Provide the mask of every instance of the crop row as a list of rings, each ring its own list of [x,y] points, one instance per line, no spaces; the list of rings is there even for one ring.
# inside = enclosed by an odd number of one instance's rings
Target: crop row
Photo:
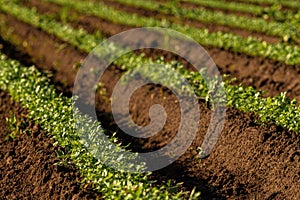
[[[267,3],[271,5],[275,4],[279,4],[287,7],[299,9],[300,7],[299,1],[295,0],[297,1],[289,0],[249,0],[249,1],[247,0],[248,1],[246,2],[259,3]],[[247,1],[245,0],[243,0],[243,1]]]
[[[116,10],[100,2],[96,3],[89,1],[84,1],[74,0],[71,2],[63,0],[44,0],[46,1],[56,3],[79,11],[105,19],[117,24],[121,24],[136,27],[163,27],[172,29],[188,35],[202,45],[218,47],[231,50],[235,52],[239,52],[254,56],[260,56],[283,62],[287,64],[296,65],[300,65],[300,48],[297,46],[292,46],[284,43],[272,44],[250,37],[244,38],[234,34],[221,32],[215,32],[211,33],[206,29],[200,29],[193,27],[176,24],[164,19],[165,20],[160,20],[150,17],[139,16],[135,14],[119,11]]]
[[[234,2],[226,1],[226,3],[225,4],[223,0],[185,0],[183,1],[188,2],[198,5],[213,8],[238,12],[249,13],[254,15],[258,17],[262,17],[266,19],[270,18],[276,20],[274,21],[292,22],[292,24],[296,24],[300,20],[300,16],[299,13],[290,10],[284,11],[280,11],[280,6],[276,5],[276,4],[270,7],[263,7],[258,5],[248,4],[249,1],[248,1],[244,3],[238,2]]]
[[[153,186],[154,181],[149,179],[149,173],[143,174],[129,173],[113,169],[103,164],[103,160],[108,160],[117,166],[124,164],[121,154],[114,154],[111,152],[123,152],[120,146],[112,146],[108,139],[96,140],[98,147],[106,147],[96,152],[101,155],[102,160],[98,160],[93,157],[95,155],[88,152],[84,143],[84,134],[90,137],[94,132],[106,138],[98,122],[93,122],[91,117],[80,114],[80,112],[73,109],[73,100],[69,98],[57,94],[53,85],[49,85],[49,79],[34,67],[23,67],[17,61],[8,59],[0,52],[0,64],[1,68],[0,75],[0,88],[8,92],[12,96],[13,100],[20,102],[29,112],[28,117],[40,125],[46,131],[52,135],[56,145],[64,147],[65,152],[57,152],[61,159],[67,162],[62,164],[70,164],[70,159],[77,169],[84,177],[83,182],[88,183],[92,182],[93,188],[102,194],[105,199],[135,199],[143,197],[148,199],[179,199],[188,194],[178,190],[177,186],[172,184],[164,186]],[[199,196],[199,193],[192,192],[189,196],[193,199]],[[131,154],[131,160],[135,158],[136,154]],[[85,125],[78,130],[78,124]],[[136,167],[143,167],[142,163],[141,165]]]
[[[190,9],[178,6],[171,2],[165,3],[159,3],[155,1],[139,0],[141,1],[129,0],[112,0],[124,4],[131,5],[149,10],[156,11],[166,14],[170,14],[175,15],[181,18],[191,19],[200,21],[200,22],[216,24],[230,27],[234,27],[242,29],[264,33],[275,36],[279,36],[283,39],[287,41],[288,38],[299,42],[300,35],[299,31],[297,32],[297,28],[292,26],[290,22],[289,23],[271,22],[265,20],[261,18],[250,18],[236,15],[232,14],[226,14],[219,12],[210,11],[206,9],[202,8],[196,8]]]
[[[275,97],[262,98],[262,93],[257,91],[251,87],[245,87],[241,85],[237,86],[232,86],[228,80],[225,85],[227,101],[227,106],[233,107],[247,113],[252,112],[259,116],[261,122],[266,123],[273,123],[298,133],[300,129],[300,107],[296,106],[297,102],[293,99],[292,101],[285,97],[285,92]],[[12,3],[7,3],[0,6],[1,9],[11,14],[17,18],[28,23],[40,28],[45,31],[56,36],[64,41],[73,45],[84,51],[88,52],[92,51],[97,44],[104,39],[87,33],[87,32],[81,29],[77,30],[66,24],[62,24],[55,21],[52,17],[38,14],[35,10],[25,8]],[[160,60],[153,60],[142,55],[128,54],[113,62],[118,66],[121,66],[125,69],[137,68],[143,63],[153,63],[160,64],[164,63],[165,66],[174,66],[193,86],[197,94],[202,94],[203,98],[208,96],[203,95],[203,91],[207,91],[208,89],[202,77],[199,73],[184,70],[181,64],[176,61],[167,63]],[[142,74],[152,74],[148,67],[139,70],[149,70]],[[176,81],[174,80],[173,84],[176,85]],[[115,44],[111,44],[112,48]]]

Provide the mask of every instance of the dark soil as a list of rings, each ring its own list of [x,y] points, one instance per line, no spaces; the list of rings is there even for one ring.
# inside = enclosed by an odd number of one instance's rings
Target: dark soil
[[[18,45],[19,52],[25,52],[26,57],[20,57],[20,61],[25,64],[28,64],[28,57],[33,57],[33,55],[40,55],[31,60],[31,63],[35,63],[41,70],[57,74],[57,76],[53,76],[52,79],[53,83],[57,86],[57,89],[67,95],[71,95],[72,90],[71,86],[75,79],[77,65],[82,62],[86,55],[79,51],[75,48],[61,41],[46,33],[36,30],[24,23],[19,22],[13,18],[5,14],[0,13],[0,19],[7,22],[5,23],[9,25],[13,24],[17,25],[14,30],[17,34],[17,36],[14,40]],[[65,59],[65,54],[73,58],[76,58],[76,61],[74,60]],[[18,56],[11,52],[9,53],[14,57]],[[2,32],[8,27],[4,26]],[[48,49],[52,49],[54,51],[49,51]],[[20,41],[25,41],[20,43]],[[68,67],[61,67],[66,66]]]
[[[18,103],[11,101],[10,97],[7,93],[0,91],[0,165],[0,193],[1,199],[5,199],[9,200],[16,199],[76,199],[101,199],[100,195],[90,189],[89,184],[85,190],[80,185],[81,176],[73,166],[57,165],[60,161],[54,151],[64,151],[59,147],[52,146],[54,142],[49,135],[42,131],[40,127],[36,125],[32,122],[26,119],[27,112]],[[6,118],[9,118],[11,113],[15,115],[22,127],[20,132],[14,140],[8,139],[8,135],[12,132],[9,130]]]
[[[299,136],[274,125],[262,126],[255,123],[255,116],[244,114],[234,109],[228,109],[225,126],[218,142],[213,151],[208,158],[202,160],[196,159],[197,153],[195,149],[201,144],[210,120],[210,111],[206,108],[205,103],[200,100],[199,105],[201,118],[197,135],[190,148],[173,164],[154,173],[153,178],[162,181],[170,178],[182,183],[189,189],[195,187],[202,192],[202,197],[206,199],[300,199],[300,150],[299,146],[300,142]],[[149,121],[149,108],[154,104],[162,104],[168,114],[167,122],[163,129],[156,136],[143,140],[137,140],[124,135],[116,126],[111,116],[109,98],[115,84],[122,72],[119,68],[112,66],[102,80],[107,92],[107,97],[97,99],[97,108],[100,120],[105,128],[112,131],[117,130],[118,134],[124,141],[133,143],[134,150],[152,150],[162,147],[176,134],[180,117],[178,113],[176,99],[167,89],[154,85],[146,85],[135,92],[130,101],[130,112],[133,121],[140,125],[147,125]],[[299,66],[287,66],[280,63],[260,58],[246,56],[242,54],[233,53],[215,48],[207,48],[217,64],[221,66],[222,72],[230,71],[232,75],[238,77],[238,81],[243,80],[243,83],[251,85],[252,83],[258,88],[268,88],[271,94],[275,94],[290,87],[290,95],[296,98],[300,97],[299,90],[294,88],[299,88]],[[81,60],[83,55],[77,49],[67,45],[63,48],[59,48],[60,41],[32,27],[18,21],[9,16],[1,16],[8,21],[8,25],[15,28],[13,34],[27,41],[27,48],[23,49],[41,69],[49,69],[54,75],[53,80],[59,82],[59,87],[64,91],[72,87],[76,73],[76,69],[71,69],[73,65]],[[58,66],[53,66],[58,58],[65,60]],[[107,26],[106,31],[114,29],[115,25]],[[67,81],[62,85],[62,78]],[[44,40],[48,45],[43,47]]]
[[[300,186],[298,186],[300,179],[300,150],[299,146],[300,142],[298,135],[291,133],[273,125],[263,127],[255,123],[255,116],[251,115],[247,115],[233,109],[228,110],[224,129],[216,147],[208,158],[200,161],[197,157],[197,153],[195,149],[200,146],[208,126],[210,118],[210,111],[206,108],[204,103],[200,101],[199,103],[201,119],[199,123],[199,129],[196,137],[193,143],[184,155],[173,164],[161,170],[155,172],[153,175],[155,179],[163,180],[170,178],[184,183],[184,186],[191,189],[195,187],[202,192],[202,196],[206,199],[296,199],[300,198]],[[163,106],[168,114],[167,122],[162,130],[157,135],[146,140],[135,140],[127,136],[123,137],[138,146],[142,146],[142,150],[134,145],[136,151],[142,152],[159,149],[168,143],[176,134],[180,120],[176,98],[167,91],[163,91],[158,87],[154,88],[153,85],[148,85],[136,91],[131,99],[130,110],[132,119],[137,125],[146,126],[149,122],[149,108],[154,104],[159,104]],[[110,105],[105,104],[105,100],[98,99],[99,117],[101,121],[106,115],[110,116],[109,124],[105,123],[106,128],[118,131],[121,137],[124,136],[121,131],[117,129],[110,114]],[[118,78],[113,78],[121,75],[117,71],[116,76],[112,77],[106,76],[102,81],[106,83],[108,97],[110,95]]]

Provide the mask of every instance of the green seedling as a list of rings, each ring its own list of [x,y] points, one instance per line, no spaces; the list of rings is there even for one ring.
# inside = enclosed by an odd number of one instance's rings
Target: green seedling
[[[6,140],[14,140],[17,136],[19,134],[23,133],[23,132],[27,126],[27,122],[19,120],[18,120],[13,112],[11,112],[10,117],[8,117],[7,116],[6,121],[8,125],[9,133],[6,138]]]

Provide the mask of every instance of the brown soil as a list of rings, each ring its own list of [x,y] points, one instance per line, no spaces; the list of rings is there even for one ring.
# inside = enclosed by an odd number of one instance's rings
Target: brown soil
[[[230,74],[232,77],[237,78],[237,83],[242,83],[247,86],[252,86],[257,89],[267,91],[266,95],[271,96],[277,95],[281,92],[286,91],[289,98],[296,98],[296,100],[300,101],[300,85],[299,80],[300,70],[300,66],[292,66],[283,64],[283,63],[259,57],[248,56],[244,54],[232,52],[223,49],[212,47],[204,47],[207,51],[219,68],[222,74]],[[99,30],[104,32],[109,36],[113,35],[122,31],[128,30],[134,27],[116,25],[112,23],[93,16],[86,15],[70,10],[69,15],[81,16],[70,24],[76,28],[82,27],[90,33],[94,33]],[[53,14],[59,12],[60,7],[54,4],[42,3],[35,0],[30,0],[25,4],[28,6],[34,6],[42,13],[49,13]],[[157,55],[157,53],[161,54],[161,52],[147,50],[145,54],[152,56],[153,54]],[[169,54],[164,54],[164,56],[171,58]],[[22,35],[21,37],[26,37]]]
[[[299,163],[300,155],[299,146],[300,140],[297,135],[274,125],[260,126],[255,123],[255,116],[245,114],[233,109],[228,109],[225,126],[217,145],[209,157],[200,161],[196,157],[196,147],[200,146],[210,120],[210,112],[200,100],[199,105],[201,118],[196,138],[191,146],[181,158],[171,165],[154,173],[153,178],[161,180],[172,178],[179,182],[184,182],[184,186],[190,189],[195,186],[200,191],[205,199],[300,199],[300,168]],[[163,88],[148,84],[135,92],[131,99],[130,106],[131,116],[134,122],[140,125],[146,125],[149,121],[149,109],[155,102],[164,106],[168,115],[167,122],[162,131],[155,136],[145,140],[134,140],[123,135],[116,127],[111,117],[110,110],[110,105],[106,98],[98,99],[98,113],[101,121],[106,129],[118,131],[119,135],[136,145],[141,146],[143,150],[155,149],[163,146],[176,134],[179,116],[174,109],[177,105],[173,95]],[[244,69],[245,73],[253,66],[252,72],[261,70],[261,74],[256,74],[262,85],[267,85],[271,91],[279,92],[278,87],[273,88],[267,83],[272,83],[274,74],[286,70],[297,70],[283,78],[283,84],[289,84],[287,80],[296,81],[299,74],[299,68],[285,65],[275,62],[228,52],[214,48],[208,48],[220,62],[228,62],[236,64],[223,68],[225,69],[236,68],[232,71]],[[34,45],[36,51],[26,52],[37,62],[40,57],[51,55],[48,62],[51,68],[51,63],[55,63],[58,40],[32,27],[6,16],[10,21],[9,25],[15,28],[14,33],[28,42],[28,48]],[[62,89],[72,87],[72,80],[74,76],[69,75],[72,63],[80,61],[81,57],[74,57],[76,49],[69,46],[61,49],[65,64],[61,64],[57,70],[53,72],[55,81],[60,76],[70,81],[70,85],[61,85]],[[123,72],[112,66],[103,80],[109,98],[115,83]],[[46,47],[41,45],[45,40],[53,44]],[[272,62],[278,66],[277,70],[273,69]],[[35,34],[34,39],[29,40],[31,34]],[[248,72],[248,76],[254,79],[252,74]],[[39,68],[44,69],[42,61]],[[260,80],[260,76],[265,77]],[[293,90],[293,95],[297,92]]]
[[[38,0],[21,0],[22,5],[26,7],[34,7],[38,8],[38,12],[44,14],[50,14],[55,15],[57,21],[62,21],[61,17],[59,15],[62,11],[67,13],[68,16],[72,16],[73,20],[67,22],[69,23],[75,28],[83,28],[89,32],[94,33],[100,30],[102,34],[103,33],[108,36],[116,34],[126,30],[128,30],[128,26],[116,24],[111,23],[111,22],[104,19],[98,18],[80,13],[73,10],[64,9],[64,11],[61,6],[53,3],[42,2]],[[89,25],[94,22],[94,26]]]
[[[7,25],[15,24],[16,25],[14,30],[17,32],[18,39],[14,40],[17,42],[22,41],[19,47],[20,51],[24,51],[25,49],[27,55],[33,57],[33,55],[39,55],[33,60],[36,65],[40,67],[43,71],[49,71],[58,75],[52,78],[53,83],[57,86],[59,91],[63,92],[67,95],[71,94],[71,86],[75,79],[77,65],[80,64],[86,55],[77,50],[73,47],[65,43],[46,33],[33,29],[25,23],[21,23],[9,16],[5,14],[0,13],[1,20],[5,21]],[[68,55],[78,60],[72,60],[72,61],[65,59],[65,55]],[[49,53],[48,49],[53,49],[53,52]],[[3,31],[5,31],[5,27],[2,27]],[[41,48],[44,50],[40,52]],[[69,66],[67,67],[61,67],[63,66]]]
[[[81,179],[80,175],[73,166],[57,165],[59,161],[54,151],[63,151],[63,149],[53,146],[54,142],[49,135],[42,131],[40,127],[25,118],[27,112],[17,103],[10,100],[10,97],[6,92],[0,91],[0,164],[0,193],[1,199],[5,199],[9,200],[16,199],[92,199],[101,198],[100,195],[92,191],[89,186],[85,189],[81,188],[79,182]],[[22,124],[22,128],[20,132],[14,140],[7,140],[7,136],[11,132],[5,119],[10,117],[10,113],[14,113],[20,124]]]
[[[106,0],[105,0],[104,3],[115,8],[119,10],[132,13],[136,13],[136,14],[148,17],[154,17],[158,19],[167,19],[172,21],[172,22],[193,26],[199,28],[205,28],[212,32],[223,31],[221,32],[233,33],[245,38],[251,36],[261,39],[269,43],[277,43],[281,41],[280,37],[277,37],[268,35],[253,31],[250,31],[242,29],[231,27],[219,25],[208,23],[204,23],[196,20],[179,18],[172,15],[163,14],[156,11],[152,11],[141,8],[139,8],[129,5],[122,4],[117,2]]]

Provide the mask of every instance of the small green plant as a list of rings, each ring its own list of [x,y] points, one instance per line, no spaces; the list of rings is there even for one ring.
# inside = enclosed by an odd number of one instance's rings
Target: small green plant
[[[61,8],[63,9],[60,9],[58,13],[59,13],[59,17],[62,22],[66,23],[68,20],[67,21],[69,14],[69,9],[65,7]]]
[[[8,125],[8,129],[9,127],[10,132],[7,136],[6,138],[7,140],[12,139],[14,140],[17,134],[19,134],[20,131],[18,126],[17,124],[17,120],[13,112],[12,111],[10,117],[8,117],[7,116],[6,121]]]
[[[102,82],[99,82],[96,88],[96,92],[104,99],[105,103],[109,103],[110,101],[110,99],[107,93],[107,90],[105,86]]]
[[[8,117],[7,116],[6,121],[8,125],[9,133],[6,137],[6,140],[14,140],[18,134],[24,133],[23,132],[27,126],[28,125],[26,121],[24,121],[18,120],[13,111],[10,112],[10,117]]]

